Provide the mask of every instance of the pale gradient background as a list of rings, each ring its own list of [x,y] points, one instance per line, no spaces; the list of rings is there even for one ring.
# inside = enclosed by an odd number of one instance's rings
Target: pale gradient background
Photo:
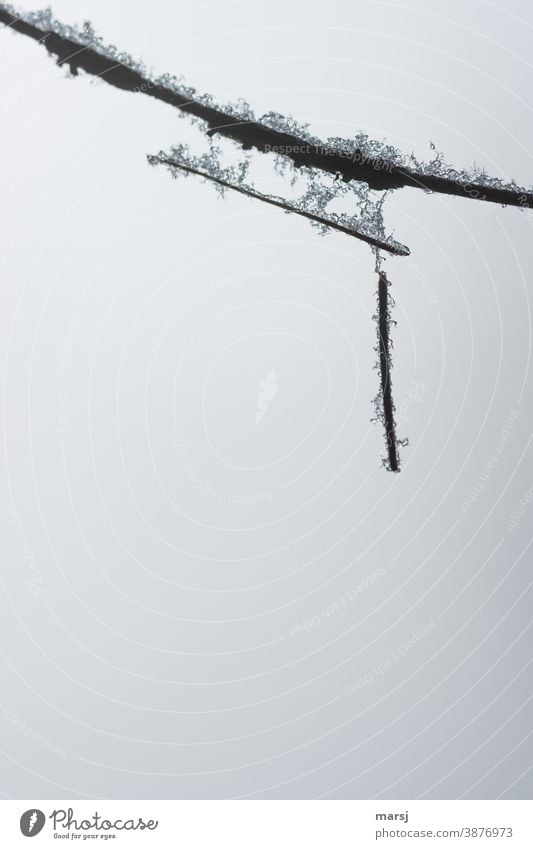
[[[376,391],[373,258],[368,247],[337,234],[321,238],[307,223],[236,196],[220,200],[210,187],[147,167],[145,155],[188,137],[188,124],[170,108],[81,77],[73,81],[33,42],[1,30],[0,331],[3,388],[1,522],[0,793],[12,798],[529,798],[533,789],[531,587],[533,502],[512,534],[505,528],[533,483],[531,335],[533,217],[519,211],[403,190],[386,205],[387,224],[412,250],[411,258],[386,261],[396,300],[394,387],[401,435],[411,438],[398,477],[382,470],[383,429],[370,423]],[[244,95],[260,113],[273,109],[309,121],[318,133],[348,136],[360,129],[431,157],[430,139],[458,166],[477,162],[496,175],[533,184],[533,10],[528,2],[347,1],[186,3],[167,0],[96,2],[61,1],[53,9],[68,22],[90,17],[103,35],[161,71],[182,73],[199,88],[231,100]],[[258,383],[275,369],[279,391],[256,426]],[[436,626],[401,653],[414,630]],[[363,592],[350,592],[376,569],[379,575]],[[513,424],[495,456],[502,429],[514,410]]]

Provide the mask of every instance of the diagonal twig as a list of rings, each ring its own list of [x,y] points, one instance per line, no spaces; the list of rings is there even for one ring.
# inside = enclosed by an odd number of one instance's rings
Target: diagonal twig
[[[232,181],[221,176],[216,176],[203,169],[166,156],[163,153],[147,157],[151,165],[163,164],[173,171],[179,171],[201,177],[220,186],[264,202],[290,213],[295,213],[317,224],[359,239],[376,248],[380,248],[398,256],[406,256],[411,253],[406,246],[389,238],[380,238],[373,233],[365,231],[363,222],[346,225],[339,218],[324,214],[316,214],[303,209],[286,199],[263,193],[250,186]]]

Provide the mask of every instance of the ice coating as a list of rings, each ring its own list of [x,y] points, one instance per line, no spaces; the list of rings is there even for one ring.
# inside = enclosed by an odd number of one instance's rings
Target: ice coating
[[[168,155],[150,158],[151,163],[164,162],[175,171],[180,166],[189,173],[195,172],[200,176],[213,180],[219,189],[237,188],[252,197],[281,206],[286,210],[305,215],[322,233],[335,229],[357,237],[385,250],[401,255],[409,254],[408,249],[385,234],[382,209],[383,197],[375,197],[365,182],[356,181],[345,182],[315,169],[301,168],[298,175],[291,174],[291,187],[301,176],[305,184],[296,198],[290,199],[260,191],[254,183],[246,180],[250,165],[250,155],[241,152],[241,162],[237,165],[224,168],[221,162],[222,149],[209,136],[209,151],[200,155],[193,154],[185,145],[175,146]],[[195,101],[210,109],[224,112],[243,122],[253,122],[257,120],[249,104],[241,99],[235,103],[219,106],[211,95],[201,95],[182,79],[168,74],[153,77],[144,65],[113,45],[106,46],[94,30],[90,22],[85,22],[81,28],[64,25],[53,18],[51,8],[21,15],[25,22],[42,31],[51,32],[70,42],[74,42],[127,67],[154,86],[162,86],[191,101]],[[259,119],[265,126],[286,133],[298,134],[301,139],[310,144],[320,145],[321,141],[311,136],[306,125],[300,125],[293,119],[271,112]],[[349,199],[355,212],[350,214],[326,209],[335,200]],[[288,158],[276,152],[275,157],[278,174],[285,171],[283,160],[292,166]],[[17,14],[13,7],[2,4],[2,8],[15,18]]]
[[[182,78],[167,73],[156,75],[131,56],[112,45],[106,45],[88,21],[80,27],[66,26],[54,19],[50,9],[20,14],[11,5],[0,3],[0,22],[44,45],[59,65],[67,65],[74,76],[81,70],[125,91],[145,94],[178,108],[197,128],[209,148],[203,152],[180,145],[149,158],[150,163],[167,166],[173,175],[194,174],[209,181],[221,192],[230,189],[307,218],[323,232],[336,230],[370,243],[374,251],[379,282],[377,315],[380,391],[375,403],[376,418],[384,427],[387,452],[383,465],[390,471],[400,471],[398,447],[408,444],[396,436],[391,381],[392,354],[390,284],[382,268],[383,251],[407,256],[409,250],[384,233],[383,204],[390,190],[408,187],[529,209],[533,206],[533,189],[520,188],[515,181],[491,177],[481,168],[462,169],[450,166],[432,142],[433,157],[427,162],[418,160],[413,154],[406,155],[390,144],[370,138],[363,131],[348,139],[333,137],[322,140],[311,132],[309,126],[273,111],[256,118],[250,105],[242,99],[230,104],[222,104],[211,95],[200,93]],[[283,186],[281,196],[260,187],[253,174],[251,150],[263,161],[269,161]],[[218,143],[221,139],[236,142],[237,158],[231,165],[226,162],[227,152]]]
[[[390,294],[391,284],[385,272],[380,271],[378,275],[377,312],[373,317],[376,323],[378,338],[374,350],[377,356],[375,368],[379,371],[380,379],[379,391],[374,400],[375,417],[372,422],[381,424],[384,430],[386,450],[386,455],[382,458],[383,466],[387,471],[398,473],[401,467],[399,451],[399,447],[405,447],[410,443],[407,438],[398,439],[396,424],[396,411],[392,391],[392,350],[393,346],[390,331],[396,323],[392,317],[392,311],[395,305],[394,301]]]
[[[383,195],[370,190],[367,184],[353,181],[346,183],[333,176],[314,169],[293,169],[290,181],[286,180],[286,166],[279,157],[271,158],[271,174],[265,174],[268,157],[263,154],[261,163],[257,162],[258,155],[249,152],[243,155],[233,144],[225,142],[225,147],[208,136],[208,149],[201,153],[192,152],[191,148],[184,144],[175,145],[169,152],[162,152],[148,157],[150,164],[167,166],[174,176],[192,174],[210,181],[222,194],[227,189],[231,189],[289,212],[304,216],[323,234],[331,230],[337,230],[367,242],[376,248],[398,255],[408,255],[408,248],[386,235],[383,220]],[[262,185],[271,186],[275,173],[283,195],[279,195],[266,190]],[[228,165],[224,161],[232,151],[238,153],[237,163]],[[262,173],[254,177],[254,164],[263,166]],[[352,211],[348,213],[333,207],[345,205]]]
[[[245,149],[253,147],[262,152],[276,152],[292,161],[296,166],[319,168],[334,174],[339,173],[344,181],[358,180],[379,191],[407,186],[470,198],[529,208],[533,207],[533,190],[519,187],[514,180],[505,180],[490,176],[481,168],[460,169],[450,165],[431,143],[435,154],[429,162],[420,161],[412,154],[405,155],[391,144],[370,138],[363,131],[350,138],[330,137],[324,140],[312,134],[307,125],[273,111],[258,117],[243,98],[232,104],[219,103],[212,95],[200,93],[182,78],[166,73],[154,76],[143,64],[113,45],[106,45],[88,21],[80,27],[65,25],[54,19],[50,8],[21,14],[12,5],[0,3],[0,21],[34,38],[36,34],[24,30],[17,22],[24,22],[45,37],[40,39],[49,51],[58,55],[60,64],[69,64],[74,74],[79,67],[86,68],[77,45],[114,64],[97,73],[105,81],[133,91],[139,91],[172,103],[191,117],[204,117],[209,131],[236,139]],[[131,80],[116,80],[119,70],[129,71]],[[55,39],[46,38],[46,34],[54,34]]]

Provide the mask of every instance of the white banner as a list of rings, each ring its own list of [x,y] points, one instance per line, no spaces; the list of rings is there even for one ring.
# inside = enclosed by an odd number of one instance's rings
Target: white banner
[[[35,846],[59,846],[68,840],[82,845],[129,847],[186,847],[190,849],[326,849],[365,849],[372,846],[416,848],[457,846],[474,848],[533,849],[533,804],[528,801],[155,801],[148,800],[112,801],[0,801],[0,846],[8,848],[31,845],[28,840],[35,838]]]

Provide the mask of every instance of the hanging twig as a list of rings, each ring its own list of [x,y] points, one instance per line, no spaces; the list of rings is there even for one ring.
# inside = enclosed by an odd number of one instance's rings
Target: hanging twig
[[[380,270],[378,286],[378,337],[382,412],[381,416],[385,431],[387,451],[387,468],[393,472],[398,472],[400,468],[392,392],[391,367],[392,369],[390,330],[390,323],[389,282],[385,273]]]

